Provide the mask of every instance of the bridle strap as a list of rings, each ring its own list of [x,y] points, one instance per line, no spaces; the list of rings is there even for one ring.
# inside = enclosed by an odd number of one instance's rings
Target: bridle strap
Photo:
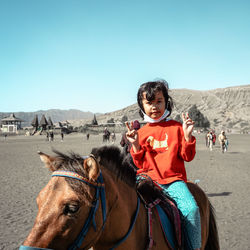
[[[19,248],[19,250],[54,250],[52,249],[47,248],[33,247],[21,245]]]
[[[100,188],[101,205],[102,207],[103,223],[103,230],[104,228],[107,216],[106,207],[106,199],[104,186],[102,187],[104,188]],[[100,173],[99,177],[98,178],[101,184],[102,182],[103,184],[104,185],[104,182],[102,174]]]
[[[96,187],[100,186],[104,186],[104,183],[103,182],[99,183],[101,182],[95,182],[91,181],[87,178],[80,175],[76,173],[71,171],[59,170],[58,171],[54,171],[51,176],[54,177],[58,176],[59,177],[66,177],[76,179],[85,183],[91,186]]]

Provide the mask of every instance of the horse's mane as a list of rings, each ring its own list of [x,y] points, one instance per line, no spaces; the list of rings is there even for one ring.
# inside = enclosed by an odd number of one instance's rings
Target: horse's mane
[[[133,162],[132,158],[130,154],[125,155],[121,153],[120,149],[116,146],[104,146],[97,148],[93,148],[91,153],[95,156],[99,163],[99,164],[113,173],[120,179],[127,183],[129,185],[133,187],[135,187],[136,183],[136,168]]]
[[[93,148],[91,153],[95,156],[101,166],[107,169],[116,175],[120,179],[125,182],[130,186],[135,187],[136,183],[136,171],[135,166],[133,162],[132,158],[129,153],[127,156],[123,155],[118,147],[114,146],[104,146],[97,148]],[[56,155],[56,160],[54,163],[54,168],[57,170],[73,171],[82,176],[87,177],[87,174],[83,167],[84,160],[82,156],[73,152],[69,152],[67,155],[54,149],[52,150]],[[83,185],[80,181],[70,178],[66,178],[66,180],[73,190],[81,194],[86,194],[89,201],[90,197],[89,186]]]
[[[109,170],[113,173],[119,178],[124,181],[131,186],[136,188],[142,199],[147,204],[154,202],[158,197],[164,202],[165,200],[166,206],[165,204],[167,210],[168,208],[171,213],[171,207],[166,203],[167,199],[173,201],[167,194],[163,194],[162,190],[157,187],[149,177],[145,177],[136,184],[136,167],[133,162],[131,155],[129,154],[126,155],[122,154],[119,148],[115,146],[105,146],[98,148],[94,148],[91,153],[96,157],[99,162],[99,164]]]
[[[62,170],[75,172],[79,174],[84,176],[86,175],[86,171],[83,168],[83,164],[84,160],[82,156],[73,152],[71,152],[67,155],[54,149],[53,150],[53,151],[56,155],[56,162],[54,163],[55,165],[56,170]]]
[[[83,167],[84,160],[82,156],[73,152],[71,152],[67,155],[54,149],[53,150],[53,151],[56,155],[56,160],[54,163],[54,167],[56,170],[60,170],[76,172],[78,174],[82,176],[87,177],[87,175],[86,171]],[[83,202],[84,200],[87,205],[91,206],[90,200],[93,198],[90,193],[90,187],[86,185],[82,185],[82,182],[78,180],[70,178],[66,178],[67,182],[74,191],[80,194],[79,199],[83,197]]]

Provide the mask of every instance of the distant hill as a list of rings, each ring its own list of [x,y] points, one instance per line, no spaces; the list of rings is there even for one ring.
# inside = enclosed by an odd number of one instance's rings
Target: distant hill
[[[246,85],[242,86],[232,87],[210,90],[208,91],[198,91],[183,89],[178,90],[174,90],[172,95],[174,100],[176,100],[176,106],[177,110],[173,114],[174,118],[178,111],[179,113],[187,110],[186,107],[190,108],[189,107],[195,104],[202,113],[207,117],[211,124],[211,128],[219,128],[237,130],[245,129],[250,131],[250,85]]]
[[[200,111],[207,117],[211,124],[211,128],[215,128],[217,130],[225,129],[238,130],[246,130],[250,131],[250,85],[244,85],[233,87],[223,88],[205,91],[201,91],[185,89],[176,89],[170,90],[169,94],[171,95],[174,101],[174,108],[171,117],[173,120],[179,114],[188,110],[194,103]],[[20,118],[26,121],[22,126],[29,126],[36,113],[40,119],[43,113],[47,118],[50,116],[53,122],[63,121],[67,120],[74,126],[81,126],[92,121],[94,114],[90,112],[85,112],[73,109],[69,110],[63,110],[53,109],[44,111],[42,110],[35,112],[15,112],[16,117]],[[96,117],[99,124],[106,123],[109,119],[113,118],[115,122],[121,122],[123,116],[126,115],[129,120],[140,119],[138,111],[139,111],[137,103],[119,110],[103,114],[96,114]],[[9,115],[11,113],[0,113],[0,119]]]
[[[46,118],[51,117],[53,123],[59,122],[60,121],[71,120],[88,119],[93,118],[94,113],[88,112],[84,112],[76,109],[64,110],[55,109],[51,109],[49,110],[41,110],[34,112],[14,112],[15,116],[23,120],[22,127],[27,126],[31,126],[31,123],[36,114],[37,116],[38,114],[38,119],[40,123],[41,116],[44,114]],[[12,112],[5,113],[1,113],[0,111],[0,119],[10,115],[11,113]]]

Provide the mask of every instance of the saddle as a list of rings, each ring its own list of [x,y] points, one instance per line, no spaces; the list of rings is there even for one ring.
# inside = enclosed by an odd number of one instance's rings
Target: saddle
[[[155,183],[148,177],[139,181],[137,185],[137,192],[143,202],[145,206],[148,210],[148,214],[150,214],[153,207],[155,207],[160,220],[162,229],[165,236],[165,239],[170,249],[183,249],[183,242],[181,222],[181,215],[175,203],[171,198],[162,193],[162,188]],[[150,218],[148,218],[149,224],[149,240],[148,249],[152,248],[153,241],[151,233],[150,222]]]

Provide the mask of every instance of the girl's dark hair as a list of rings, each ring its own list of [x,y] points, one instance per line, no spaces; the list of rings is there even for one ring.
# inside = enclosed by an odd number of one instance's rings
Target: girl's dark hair
[[[137,101],[140,108],[140,109],[139,113],[142,118],[144,118],[142,111],[145,112],[143,106],[142,99],[143,101],[143,94],[145,91],[146,95],[146,99],[149,101],[151,101],[155,99],[155,93],[161,90],[165,99],[166,106],[165,108],[169,111],[169,115],[167,116],[170,116],[172,111],[173,105],[173,101],[171,97],[169,96],[168,91],[169,90],[168,83],[164,80],[156,80],[158,81],[153,81],[147,82],[142,84],[139,89],[137,95]]]

